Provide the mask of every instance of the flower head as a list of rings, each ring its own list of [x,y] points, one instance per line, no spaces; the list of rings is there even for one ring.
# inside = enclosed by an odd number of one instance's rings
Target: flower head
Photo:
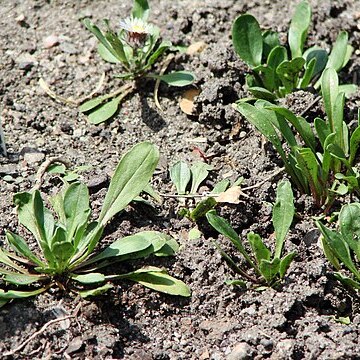
[[[150,24],[139,18],[129,17],[120,21],[120,27],[127,32],[127,40],[130,45],[135,46],[142,46],[145,41],[149,35],[153,35],[156,31],[156,27]]]

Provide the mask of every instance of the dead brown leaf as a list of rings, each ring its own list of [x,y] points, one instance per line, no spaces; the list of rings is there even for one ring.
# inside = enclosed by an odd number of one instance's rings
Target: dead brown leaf
[[[240,186],[233,186],[224,192],[220,193],[218,197],[215,198],[218,203],[224,203],[239,204],[240,202],[239,198],[242,192]]]
[[[180,107],[183,112],[188,115],[194,115],[194,98],[200,94],[200,90],[198,89],[189,89],[184,92],[179,102]]]

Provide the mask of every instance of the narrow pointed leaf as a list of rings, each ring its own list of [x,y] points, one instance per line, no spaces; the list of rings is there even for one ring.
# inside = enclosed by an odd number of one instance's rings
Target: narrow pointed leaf
[[[11,290],[5,291],[1,289],[0,290],[0,299],[3,300],[17,299],[30,297],[35,296],[47,290],[47,288],[42,288],[32,291],[19,291]]]
[[[83,298],[87,298],[93,296],[98,296],[103,294],[107,292],[108,290],[113,288],[114,286],[111,284],[105,284],[105,285],[98,287],[94,289],[79,291],[79,295]]]
[[[345,61],[348,57],[348,33],[345,31],[341,31],[338,36],[331,52],[329,56],[328,62],[326,67],[331,68],[332,68],[336,71],[338,71],[344,66]]]
[[[279,184],[277,188],[276,200],[272,212],[273,212],[272,216],[273,224],[275,231],[276,246],[275,251],[275,257],[280,258],[285,238],[289,230],[292,223],[295,212],[293,192],[292,191],[290,182],[286,180],[282,180]]]
[[[155,169],[159,159],[159,153],[156,147],[149,142],[143,142],[136,145],[122,157],[117,167],[113,176],[98,220],[100,224],[104,225],[116,214],[124,209],[147,185]]]
[[[192,296],[189,287],[185,283],[180,280],[176,279],[164,272],[158,271],[145,271],[142,268],[141,271],[135,271],[132,273],[126,274],[126,278],[135,282],[137,282],[144,286],[156,291],[172,295],[187,297]]]
[[[280,279],[283,279],[286,274],[287,271],[292,262],[296,255],[296,254],[297,253],[293,252],[286,255],[286,256],[282,258],[280,264],[279,269],[279,273]]]
[[[148,18],[150,10],[149,8],[148,1],[146,0],[134,0],[132,12],[132,16],[135,18],[138,18],[144,20],[145,22]]]
[[[19,254],[24,256],[39,266],[45,266],[45,264],[32,252],[23,238],[16,234],[9,231],[6,234],[7,239],[9,242]],[[1,257],[0,260],[1,262]]]

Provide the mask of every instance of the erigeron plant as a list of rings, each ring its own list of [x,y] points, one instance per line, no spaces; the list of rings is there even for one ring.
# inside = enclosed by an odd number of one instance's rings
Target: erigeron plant
[[[80,111],[87,114],[91,123],[98,124],[111,118],[117,111],[122,100],[128,95],[136,90],[137,80],[144,78],[151,78],[160,80],[172,86],[182,87],[191,84],[194,80],[193,74],[187,71],[178,71],[167,74],[155,74],[150,72],[154,64],[159,61],[166,51],[173,49],[170,41],[161,41],[160,36],[160,29],[148,22],[148,18],[150,9],[147,0],[135,0],[132,12],[130,16],[120,21],[119,26],[120,29],[118,33],[114,32],[111,27],[108,20],[104,20],[106,30],[102,31],[88,19],[84,19],[83,22],[87,29],[99,39],[98,53],[105,61],[120,65],[124,71],[114,76],[126,81],[124,85],[114,92],[110,94],[97,97],[83,103],[80,107]]]
[[[69,183],[65,181],[60,192],[49,199],[53,212],[46,207],[38,190],[15,194],[14,199],[19,221],[34,237],[39,249],[39,254],[31,250],[25,239],[19,235],[10,231],[6,231],[6,238],[13,251],[9,251],[3,247],[0,248],[0,277],[2,284],[0,291],[0,306],[13,299],[34,296],[54,287],[70,292],[78,293],[83,297],[101,294],[113,287],[113,281],[129,279],[154,290],[174,295],[190,296],[190,290],[183,282],[168,275],[165,270],[153,266],[145,267],[129,272],[109,275],[100,270],[116,262],[128,262],[134,259],[146,258],[150,255],[163,256],[173,255],[179,247],[176,241],[168,235],[155,231],[143,231],[117,240],[98,253],[94,254],[108,222],[138,196],[148,184],[158,162],[159,156],[157,148],[149,142],[137,144],[122,157],[114,173],[99,216],[96,220],[90,220],[91,213],[89,192],[87,186],[79,182]]]

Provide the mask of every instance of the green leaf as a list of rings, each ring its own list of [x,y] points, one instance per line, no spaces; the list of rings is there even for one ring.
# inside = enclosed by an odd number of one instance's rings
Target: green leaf
[[[280,279],[283,279],[288,269],[296,255],[296,254],[297,253],[293,252],[286,255],[286,256],[282,258],[280,263],[279,272]]]
[[[148,248],[156,241],[160,240],[161,242],[157,250],[152,246],[152,252],[160,249],[165,243],[168,238],[167,236],[159,232],[153,231],[144,231],[133,235],[127,236],[123,238],[117,240],[110,245],[97,255],[93,257],[86,261],[86,265],[96,262],[110,258],[120,257],[126,255],[139,252]]]
[[[87,274],[72,274],[70,275],[71,279],[72,279],[83,284],[92,284],[97,283],[104,282],[106,279],[104,275],[100,273],[91,273]]]
[[[325,150],[324,144],[326,139],[331,133],[331,131],[328,125],[325,121],[320,118],[316,117],[318,118],[315,118],[314,123],[315,129],[322,147]]]
[[[13,247],[19,254],[24,256],[34,263],[35,264],[41,267],[45,266],[45,264],[31,251],[26,242],[23,238],[16,234],[9,231],[6,232],[6,237],[9,242]],[[1,262],[1,258],[0,256],[0,260]]]
[[[313,76],[315,67],[316,65],[316,60],[317,59],[313,58],[305,65],[305,71],[302,79],[300,79],[299,89],[300,88],[306,88],[309,84]]]
[[[281,157],[281,158],[287,167],[287,158],[286,154],[283,149],[281,141],[274,128],[270,120],[271,118],[271,111],[264,109],[259,109],[254,106],[247,103],[238,103],[236,109],[263,135],[271,142]]]
[[[290,182],[286,180],[282,180],[279,184],[277,188],[276,200],[273,209],[272,219],[275,232],[276,245],[275,252],[275,257],[280,258],[285,238],[290,228],[295,213],[294,200]]]
[[[351,323],[351,321],[349,317],[348,316],[346,317],[336,317],[334,316],[332,317],[334,321],[340,323],[344,325],[350,325]],[[360,287],[360,284],[359,285]]]
[[[259,235],[252,232],[250,232],[247,236],[249,242],[258,264],[260,264],[262,259],[269,260],[270,260],[271,256],[271,252],[266,246]]]
[[[138,18],[144,20],[145,22],[148,18],[150,10],[149,8],[148,1],[146,0],[134,0],[133,8],[131,13],[134,18]]]
[[[254,269],[258,269],[257,268],[251,259],[249,255],[245,249],[239,236],[227,221],[220,216],[216,215],[215,211],[209,211],[206,215],[208,221],[211,226],[217,231],[224,236],[231,240],[231,241],[238,250],[245,258]]]
[[[328,244],[324,237],[322,235],[321,237],[321,243],[322,249],[328,261],[333,265],[336,270],[340,270],[341,268],[341,266],[339,260],[335,254],[332,250],[332,249]]]
[[[156,246],[156,249],[153,242],[152,243],[155,249],[154,254],[154,255],[159,257],[172,256],[178,251],[180,246],[179,245],[175,239],[169,236],[162,234],[163,238],[167,240],[166,241],[159,250]]]
[[[314,197],[315,201],[318,206],[322,204],[324,199],[323,200],[325,188],[320,181],[320,166],[316,157],[314,153],[311,149],[307,148],[299,148],[296,153],[296,158],[299,167],[303,173],[303,175],[309,183],[310,188],[312,196]]]
[[[294,58],[302,56],[303,47],[306,39],[311,20],[311,7],[307,1],[301,1],[297,6],[294,14],[291,20],[288,37],[288,40],[292,56]]]
[[[89,192],[87,186],[83,184],[79,183],[72,183],[67,189],[64,196],[64,212],[66,220],[66,230],[67,234],[66,241],[71,242],[76,246],[73,241],[74,236],[78,228],[88,221],[90,215],[89,196]]]
[[[304,118],[298,117],[289,110],[285,108],[278,106],[268,106],[267,109],[270,109],[283,116],[292,124],[303,140],[307,146],[311,148],[315,154],[316,148],[316,143],[314,134],[310,125]]]
[[[66,166],[63,164],[52,164],[46,169],[47,173],[52,174],[65,174],[66,170]]]
[[[155,63],[158,58],[173,45],[171,43],[170,41],[162,41],[158,47],[156,49],[149,57],[149,58],[146,63],[146,68],[148,68]]]
[[[190,194],[196,194],[200,185],[207,177],[209,173],[209,171],[213,169],[214,168],[210,165],[202,161],[198,161],[193,164],[190,169],[191,173],[191,179],[192,177],[191,183],[191,187]]]
[[[238,286],[245,288],[247,287],[246,284],[246,282],[242,280],[238,279],[231,280],[229,279],[230,280],[225,280],[225,284],[227,285]]]
[[[233,24],[232,29],[232,40],[235,51],[241,59],[251,67],[255,67],[261,64],[262,55],[263,47],[263,40],[261,32],[260,27],[257,21],[252,15],[248,14],[243,14],[237,18]]]
[[[353,84],[341,84],[343,85],[339,85],[338,89],[339,91],[344,93],[346,98],[348,98],[357,91],[358,87],[357,85]]]
[[[45,279],[45,277],[37,275],[22,274],[16,273],[8,273],[3,276],[3,280],[6,282],[16,285],[20,286],[24,286],[29,285],[35,282]],[[1,269],[0,272],[1,274]]]
[[[24,192],[15,194],[14,197],[14,202],[17,207],[17,212],[20,223],[28,229],[34,236],[42,250],[46,259],[50,263],[54,260],[50,250],[49,245],[52,235],[54,227],[54,220],[52,216],[44,206],[39,191],[36,190],[33,194]]]
[[[187,297],[192,296],[189,287],[185,283],[180,280],[176,279],[159,269],[149,268],[151,269],[141,269],[128,274],[124,275],[127,279],[137,282],[144,286],[156,291],[172,295]]]
[[[107,47],[106,47],[101,43],[99,43],[98,46],[97,50],[102,59],[110,63],[112,63],[116,64],[120,62],[118,58],[117,57],[113,55],[113,53],[109,51]],[[79,110],[82,112],[85,112],[81,110]]]
[[[207,212],[211,210],[216,206],[217,202],[215,198],[211,197],[205,199],[200,201],[196,206],[195,209],[190,212],[189,216],[192,221],[196,222],[205,216]]]
[[[358,151],[360,143],[360,126],[358,126],[354,131],[351,136],[350,141],[350,153],[349,162],[351,166],[352,166],[356,157],[356,155]]]
[[[159,159],[159,151],[154,145],[149,142],[143,142],[136,145],[122,157],[117,167],[110,183],[98,221],[101,225],[105,225],[113,216],[124,209],[147,185],[155,169]]]
[[[117,49],[119,51],[117,51],[113,48],[111,43],[109,41],[103,34],[99,28],[95,25],[88,19],[85,19],[82,21],[85,26],[100,42],[109,52],[121,62],[127,64],[126,54],[122,51],[121,53],[121,48]]]
[[[314,59],[316,59],[316,61],[313,72],[313,76],[314,76],[322,72],[326,65],[328,60],[328,56],[327,52],[319,47],[315,46],[308,48],[303,54],[303,56],[306,61],[307,66]]]
[[[335,274],[334,272],[334,277],[344,285],[344,286],[355,289],[360,290],[360,282],[356,281],[355,280],[345,276],[340,273],[336,272]]]
[[[272,261],[263,259],[259,265],[260,271],[262,275],[265,279],[268,284],[270,284],[279,273],[280,265],[280,259],[275,257]]]
[[[158,79],[159,79],[172,86],[183,87],[189,85],[190,85],[195,81],[195,77],[194,76],[191,72],[187,71],[178,71],[163,75],[150,74],[146,76],[148,77]]]
[[[263,99],[267,100],[271,102],[276,100],[276,96],[273,93],[266,89],[262,87],[249,87],[248,89],[255,97],[259,99]]]
[[[92,110],[88,116],[89,122],[93,124],[97,125],[113,117],[117,111],[121,100],[122,100],[122,95],[121,95],[117,97],[116,97],[109,101],[99,106]],[[83,104],[84,105],[87,103]]]
[[[360,274],[352,260],[350,253],[349,248],[347,244],[344,240],[340,233],[335,232],[330,230],[324,226],[321,222],[317,221],[316,220],[316,224],[324,237],[327,244],[334,253],[338,259],[342,261],[347,268],[360,280]]]
[[[84,113],[96,108],[97,107],[107,99],[107,97],[103,96],[99,96],[95,98],[84,102],[79,108],[79,111],[83,113]]]
[[[348,33],[345,31],[341,31],[338,36],[331,52],[328,59],[327,68],[332,68],[336,71],[338,71],[346,64],[346,60],[348,57]]]
[[[11,260],[7,253],[5,253],[0,247],[0,263],[4,264],[20,272],[20,273],[24,273],[27,271],[25,270],[17,264]]]
[[[105,284],[105,285],[98,287],[94,289],[79,291],[79,295],[83,298],[87,298],[93,296],[98,296],[103,294],[107,292],[108,290],[113,288],[113,285],[111,284]]]
[[[275,69],[283,62],[288,60],[288,57],[286,48],[283,46],[275,46],[271,51],[267,59],[267,65],[273,69]]]
[[[358,260],[360,260],[360,203],[350,203],[352,204],[347,204],[343,206],[340,212],[339,217],[339,225],[340,231],[344,239],[357,256]]]
[[[227,190],[230,184],[230,180],[226,179],[224,179],[222,180],[216,184],[215,185],[213,189],[210,193],[211,194],[217,195]]]
[[[276,32],[271,30],[267,30],[262,33],[263,43],[263,58],[267,58],[272,50],[276,47],[280,45],[279,34]]]
[[[305,63],[305,59],[302,57],[297,57],[289,61],[285,61],[280,64],[276,69],[276,73],[279,77],[284,85],[287,92],[291,92],[296,88],[298,81],[300,72],[301,72]]]
[[[191,172],[186,162],[181,161],[177,161],[170,169],[170,177],[176,188],[178,194],[181,195],[185,194],[187,186],[190,181],[191,177]]]
[[[3,300],[19,299],[28,297],[35,296],[47,290],[47,288],[45,287],[32,291],[19,291],[11,290],[5,291],[1,289],[0,290],[0,299]]]

